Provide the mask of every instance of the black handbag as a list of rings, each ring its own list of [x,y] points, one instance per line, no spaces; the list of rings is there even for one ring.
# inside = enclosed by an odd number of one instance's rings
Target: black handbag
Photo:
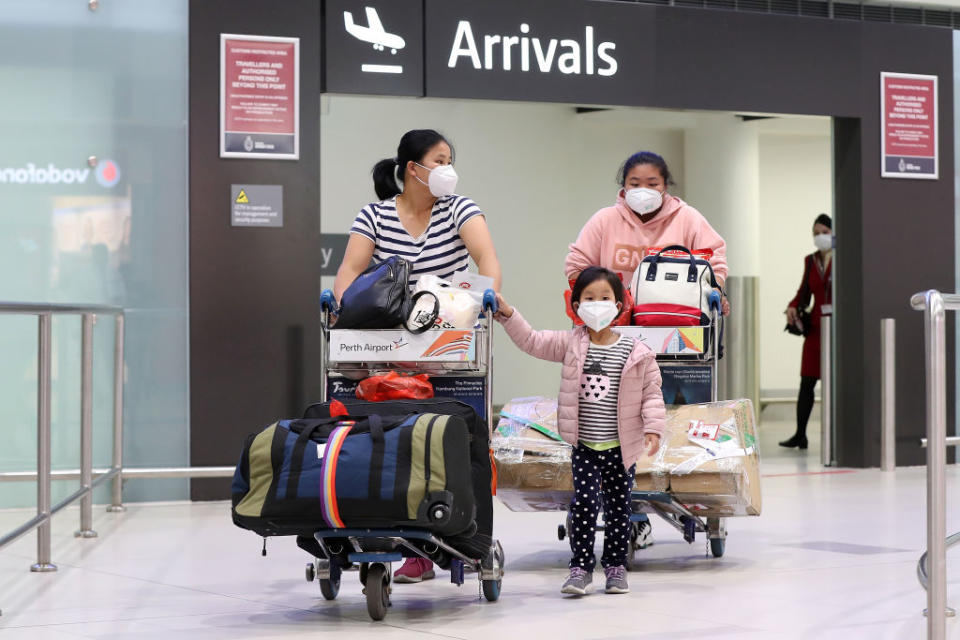
[[[410,272],[410,263],[399,256],[390,256],[385,260],[370,266],[353,281],[342,295],[336,322],[336,329],[383,329],[394,328],[404,323],[409,293],[408,281]]]
[[[801,309],[797,313],[797,319],[796,323],[787,323],[784,330],[790,334],[805,337],[809,334],[811,326],[811,314],[805,310]]]

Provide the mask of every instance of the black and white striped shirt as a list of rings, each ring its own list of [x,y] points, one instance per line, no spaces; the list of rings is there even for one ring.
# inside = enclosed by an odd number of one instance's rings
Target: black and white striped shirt
[[[628,358],[634,347],[633,337],[620,336],[616,343],[609,345],[598,345],[590,342],[580,380],[579,399],[579,439],[587,442],[598,443],[614,441],[619,439],[617,424],[619,389],[622,372]]]
[[[410,282],[411,289],[422,275],[431,274],[449,280],[455,272],[467,270],[469,253],[460,236],[460,230],[466,221],[483,213],[470,198],[454,195],[437,198],[433,207],[428,228],[417,238],[412,237],[403,226],[397,214],[395,197],[365,206],[355,220],[350,232],[365,236],[375,243],[374,259],[379,262],[393,255],[400,256],[412,263]]]

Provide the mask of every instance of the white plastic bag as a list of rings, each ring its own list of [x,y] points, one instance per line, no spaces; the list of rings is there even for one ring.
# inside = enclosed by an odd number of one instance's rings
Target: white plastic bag
[[[467,329],[475,326],[481,309],[481,302],[467,291],[453,287],[450,282],[444,280],[434,275],[427,274],[420,277],[413,292],[426,290],[435,294],[439,300],[440,311],[438,320],[440,328]]]

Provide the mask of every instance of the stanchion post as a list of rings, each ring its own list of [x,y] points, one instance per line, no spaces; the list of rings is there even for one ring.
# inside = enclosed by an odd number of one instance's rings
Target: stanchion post
[[[38,443],[37,456],[38,460],[37,491],[37,516],[46,518],[37,528],[37,562],[30,567],[33,572],[54,572],[58,569],[51,561],[51,469],[52,465],[51,442],[51,388],[52,318],[50,313],[40,313],[38,321],[38,391],[37,395]]]
[[[93,538],[98,535],[93,529],[93,498],[92,489],[93,445],[92,425],[93,417],[93,333],[96,316],[91,313],[83,313],[81,317],[81,422],[80,455],[81,489],[89,491],[80,501],[80,528],[74,533],[75,537],[86,538]]]
[[[124,364],[125,328],[125,315],[121,313],[116,316],[115,325],[114,365],[113,418],[113,432],[112,467],[118,471],[113,480],[111,504],[107,509],[108,512],[125,512],[122,497],[123,437],[124,382],[125,369]]]
[[[885,472],[895,471],[895,450],[896,446],[895,425],[896,418],[895,405],[896,394],[895,381],[895,320],[891,318],[883,318],[881,322],[881,470]]]
[[[822,316],[820,322],[820,330],[821,350],[820,357],[821,379],[821,463],[825,466],[833,466],[835,462],[832,416],[832,329],[831,316]]]
[[[928,640],[940,640],[945,638],[946,626],[946,531],[945,514],[946,412],[946,374],[945,308],[942,296],[938,291],[931,290],[926,293],[926,303],[924,309],[925,329],[927,417],[927,523],[928,577],[927,602]]]

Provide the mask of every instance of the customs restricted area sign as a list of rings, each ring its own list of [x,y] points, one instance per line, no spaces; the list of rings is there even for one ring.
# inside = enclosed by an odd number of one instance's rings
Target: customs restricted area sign
[[[881,77],[881,177],[932,179],[938,179],[938,157],[937,76],[882,72]]]
[[[299,38],[271,37],[247,35],[221,34],[220,115],[220,158],[299,159]]]

